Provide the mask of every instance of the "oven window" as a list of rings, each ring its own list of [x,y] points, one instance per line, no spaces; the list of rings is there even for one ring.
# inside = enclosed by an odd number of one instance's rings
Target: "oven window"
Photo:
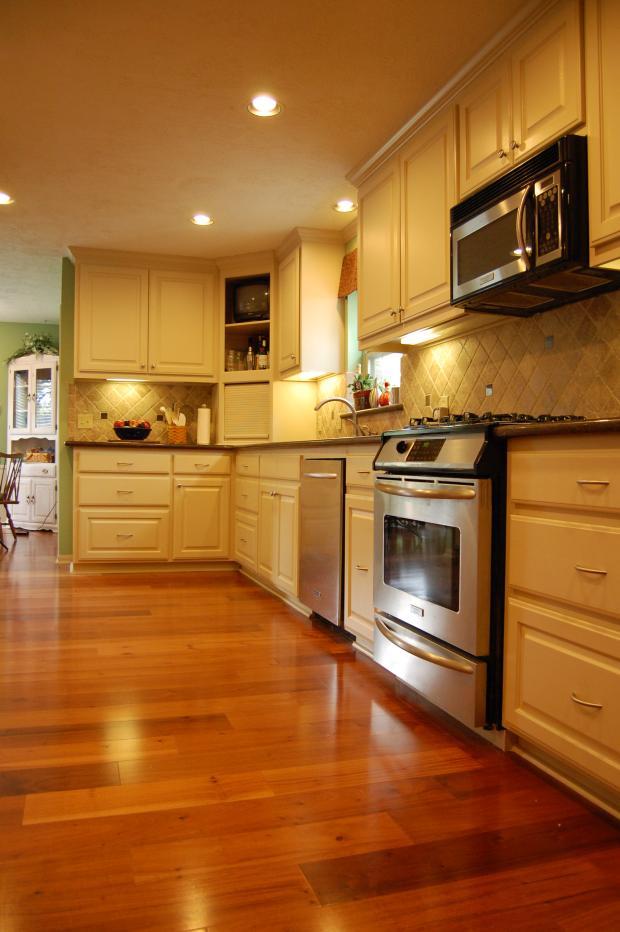
[[[467,283],[490,272],[500,269],[520,256],[520,251],[516,234],[516,210],[513,210],[496,220],[465,236],[456,243],[457,252],[458,284]]]
[[[459,605],[460,530],[454,527],[387,515],[384,519],[384,583],[419,599],[433,603],[456,612]]]

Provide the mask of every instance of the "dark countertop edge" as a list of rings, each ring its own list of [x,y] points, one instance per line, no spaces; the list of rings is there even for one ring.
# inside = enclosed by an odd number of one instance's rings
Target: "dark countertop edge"
[[[498,437],[510,439],[525,437],[533,437],[546,436],[620,432],[620,417],[614,418],[567,422],[508,424],[494,428],[494,434]]]
[[[380,434],[373,436],[332,438],[326,439],[286,441],[245,444],[212,444],[208,445],[188,444],[172,444],[154,441],[109,441],[65,440],[65,446],[72,447],[127,448],[159,450],[247,451],[254,451],[303,447],[321,447],[352,445],[380,444],[381,440]]]

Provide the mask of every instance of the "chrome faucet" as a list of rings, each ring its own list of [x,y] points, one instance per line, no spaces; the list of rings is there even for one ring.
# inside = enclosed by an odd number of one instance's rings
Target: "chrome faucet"
[[[363,428],[358,423],[358,412],[350,401],[346,398],[338,396],[335,396],[324,399],[317,404],[315,406],[314,410],[317,411],[324,405],[330,402],[339,402],[345,405],[350,409],[352,416],[352,421],[355,432],[355,436],[364,436],[366,435]]]

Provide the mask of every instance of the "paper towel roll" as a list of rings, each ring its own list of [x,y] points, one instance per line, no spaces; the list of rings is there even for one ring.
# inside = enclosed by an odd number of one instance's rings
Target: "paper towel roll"
[[[198,408],[197,417],[197,443],[200,445],[210,445],[210,424],[211,410],[205,405],[203,405]]]

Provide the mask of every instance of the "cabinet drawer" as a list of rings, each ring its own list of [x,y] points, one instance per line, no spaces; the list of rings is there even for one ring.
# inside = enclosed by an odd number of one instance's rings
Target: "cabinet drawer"
[[[258,512],[259,504],[259,480],[254,478],[237,477],[235,488],[236,494],[236,504],[238,508],[244,509],[253,512]]]
[[[296,454],[268,454],[260,456],[260,474],[261,478],[299,480],[301,469],[301,457]]]
[[[509,585],[590,609],[617,615],[620,611],[620,527],[608,526],[590,526],[573,523],[512,515],[510,520],[509,537],[509,560],[508,577]]]
[[[511,475],[510,498],[515,501],[595,508],[620,508],[620,457],[617,450],[594,450],[582,451],[573,450],[552,452],[515,452],[510,454]]]
[[[347,456],[346,463],[346,486],[368,488],[373,488],[374,476],[372,466],[374,459],[374,454],[372,455],[355,455]]]
[[[170,473],[171,457],[168,453],[144,451],[134,448],[118,449],[110,450],[79,450],[78,467],[79,472],[141,473]]]
[[[185,452],[173,454],[173,470],[175,474],[198,475],[208,474],[221,475],[226,475],[230,474],[230,456],[219,453],[203,453]]]
[[[595,636],[585,627],[580,632],[578,624],[562,623],[561,616],[549,616],[515,600],[510,600],[508,613],[510,633],[508,643],[505,703],[505,723],[525,736],[539,741],[571,762],[615,786],[620,787],[620,646],[618,635],[610,631],[598,631]]]
[[[24,462],[22,466],[22,476],[27,476],[48,477],[52,478],[56,476],[56,463],[38,463]]]
[[[234,548],[234,556],[241,563],[253,569],[257,568],[258,542],[258,519],[256,515],[246,513],[237,511],[235,515]]]
[[[166,476],[126,476],[92,475],[78,475],[78,506],[119,505],[125,508],[136,506],[167,506],[170,502],[170,479]]]
[[[247,454],[237,454],[236,459],[236,470],[237,474],[246,476],[259,477],[259,464],[260,460],[258,454]]]
[[[169,510],[153,511],[137,511],[113,509],[80,509],[78,510],[77,527],[77,560],[110,561],[154,561],[169,559]]]

